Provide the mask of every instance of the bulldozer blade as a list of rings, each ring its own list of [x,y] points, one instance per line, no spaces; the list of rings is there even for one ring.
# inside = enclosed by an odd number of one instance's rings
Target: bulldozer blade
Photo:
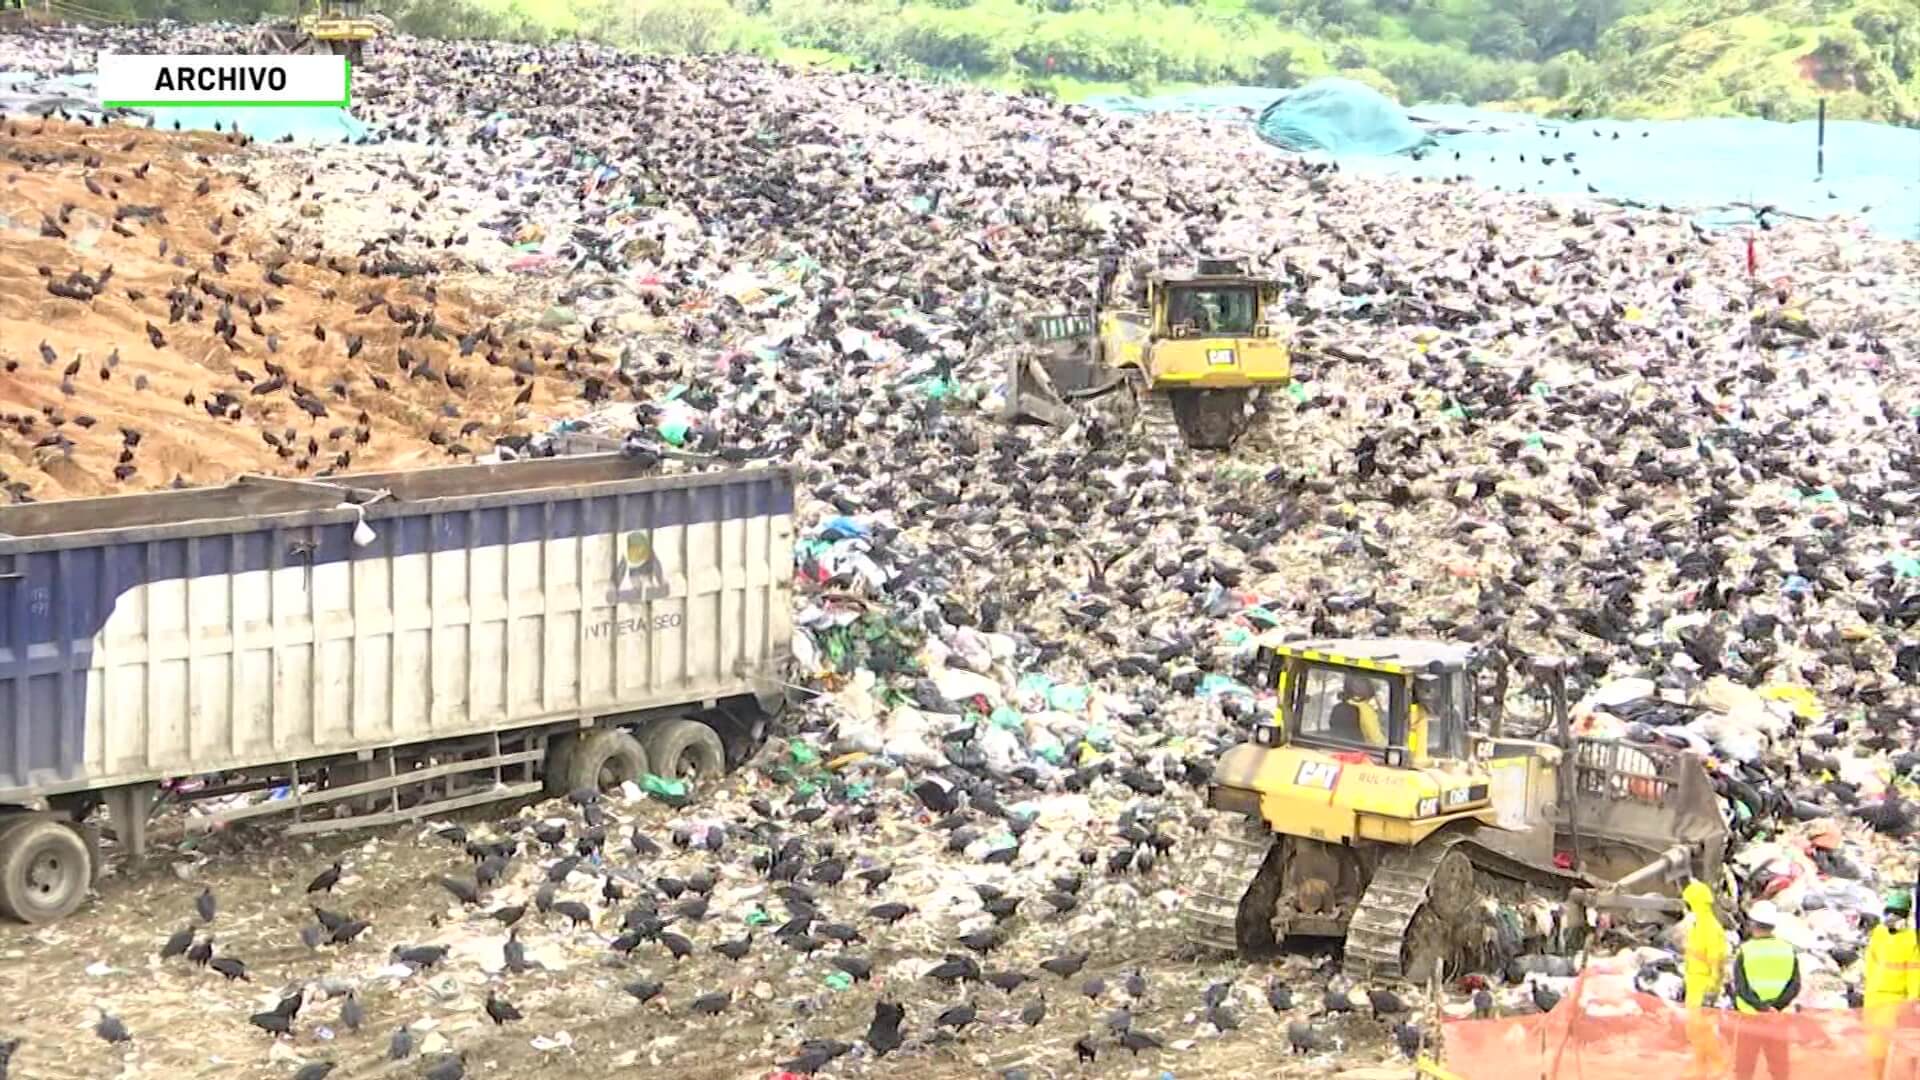
[[[1069,427],[1079,419],[1080,413],[1076,406],[1110,394],[1126,386],[1124,374],[1091,368],[1084,360],[1041,357],[1025,354],[1016,354],[1010,358],[1006,416],[1009,421],[1031,419],[1060,428]],[[1063,391],[1050,364],[1058,366],[1069,379],[1069,388]]]

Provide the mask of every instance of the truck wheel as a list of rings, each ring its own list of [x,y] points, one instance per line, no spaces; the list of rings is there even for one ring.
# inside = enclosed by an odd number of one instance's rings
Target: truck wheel
[[[657,774],[673,779],[711,780],[722,776],[726,770],[726,756],[724,746],[718,734],[706,724],[686,719],[660,720],[646,730],[643,740],[650,761]]]
[[[73,825],[48,817],[36,817],[6,826],[0,824],[0,914],[29,924],[51,923],[67,916],[84,903],[93,874],[92,858],[87,844]]]
[[[618,788],[627,781],[638,781],[649,771],[649,754],[640,742],[624,729],[599,729],[580,736],[567,756],[563,775],[566,780],[564,791],[569,793],[583,788],[604,792]]]
[[[542,765],[542,775],[545,785],[545,793],[550,797],[564,796],[570,789],[565,786],[569,776],[569,766],[572,754],[582,737],[574,734],[556,734],[548,737],[545,759]]]

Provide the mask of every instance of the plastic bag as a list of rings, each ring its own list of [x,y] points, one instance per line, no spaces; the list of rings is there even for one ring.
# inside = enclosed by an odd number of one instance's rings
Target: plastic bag
[[[642,778],[641,785],[646,792],[671,804],[675,804],[686,801],[688,796],[688,786],[684,781],[663,777],[649,772]]]

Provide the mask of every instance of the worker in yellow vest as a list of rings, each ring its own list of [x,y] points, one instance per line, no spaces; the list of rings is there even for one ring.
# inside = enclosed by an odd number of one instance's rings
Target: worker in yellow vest
[[[1902,1009],[1920,990],[1920,944],[1910,923],[1912,900],[1910,894],[1903,890],[1893,892],[1886,898],[1883,921],[1872,931],[1866,952],[1863,993],[1866,1023],[1869,1037],[1869,1080],[1880,1080],[1884,1076],[1890,1039]]]
[[[1376,702],[1380,696],[1373,680],[1363,676],[1348,675],[1343,682],[1340,701],[1329,713],[1330,728],[1340,737],[1377,747],[1387,747],[1388,735]]]
[[[1702,881],[1690,881],[1681,894],[1693,918],[1685,939],[1684,969],[1687,1034],[1693,1054],[1693,1074],[1696,1078],[1717,1077],[1724,1073],[1725,1058],[1715,1027],[1712,1009],[1722,993],[1728,948],[1725,931],[1715,914],[1711,889]]]
[[[1781,918],[1773,902],[1761,899],[1749,909],[1747,920],[1752,932],[1733,957],[1735,1008],[1742,1014],[1754,1015],[1784,1012],[1790,1008],[1801,987],[1797,954],[1791,945],[1773,935]],[[1777,1024],[1761,1024],[1751,1020],[1741,1024],[1735,1039],[1734,1069],[1737,1080],[1752,1080],[1759,1059],[1764,1056],[1770,1080],[1789,1080],[1788,1063],[1791,1039]]]

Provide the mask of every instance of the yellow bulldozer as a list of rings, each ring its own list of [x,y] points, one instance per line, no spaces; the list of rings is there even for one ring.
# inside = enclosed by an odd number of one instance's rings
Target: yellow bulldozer
[[[1206,797],[1215,818],[1182,920],[1194,945],[1255,956],[1297,939],[1344,939],[1344,970],[1357,979],[1402,979],[1419,984],[1453,973],[1501,967],[1527,934],[1498,912],[1541,897],[1561,902],[1561,930],[1577,938],[1589,908],[1678,913],[1677,887],[1690,876],[1718,884],[1730,833],[1700,758],[1660,747],[1570,736],[1563,661],[1537,658],[1528,665],[1550,704],[1542,739],[1506,738],[1498,704],[1479,717],[1481,698],[1504,699],[1505,670],[1471,646],[1444,642],[1382,639],[1304,642],[1259,651],[1260,681],[1279,692],[1275,715],[1219,760]],[[1490,671],[1499,677],[1493,694],[1480,693]]]
[[[1153,273],[1116,304],[1110,277],[1102,276],[1093,315],[1051,315],[1027,321],[1021,345],[1010,353],[1007,419],[1032,419],[1066,428],[1077,421],[1083,408],[1100,399],[1119,402],[1127,424],[1143,419],[1155,435],[1180,438],[1188,447],[1226,449],[1245,430],[1252,391],[1286,385],[1292,378],[1288,342],[1273,320],[1282,313],[1279,281],[1250,275],[1241,260],[1202,258],[1191,271]]]
[[[382,15],[367,13],[362,0],[315,0],[311,5],[300,10],[296,18],[261,25],[256,29],[252,45],[253,53],[265,55],[307,54],[346,56],[350,65],[356,69],[365,65],[367,44],[393,29],[393,24]]]

